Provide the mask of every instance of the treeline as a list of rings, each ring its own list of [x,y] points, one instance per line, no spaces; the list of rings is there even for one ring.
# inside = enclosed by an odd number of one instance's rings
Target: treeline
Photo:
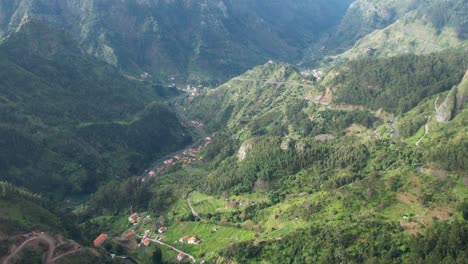
[[[399,114],[404,113],[414,107],[424,98],[450,89],[459,83],[468,65],[468,53],[464,50],[452,50],[423,56],[409,55],[380,59],[369,58],[350,62],[342,69],[334,81],[336,88],[334,93],[336,102],[367,106],[376,110],[382,108],[387,111]]]
[[[368,149],[363,145],[344,142],[330,143],[326,143],[310,140],[282,142],[284,139],[277,137],[261,137],[250,140],[243,145],[250,145],[251,150],[247,150],[246,159],[239,162],[237,156],[232,156],[219,163],[218,167],[208,176],[206,187],[207,191],[211,193],[219,193],[229,189],[235,192],[243,192],[250,191],[257,180],[268,182],[273,182],[284,177],[297,173],[299,170],[313,166],[323,169],[330,170],[347,168],[355,172],[365,166],[369,153]],[[283,142],[283,149],[281,147]]]
[[[257,261],[265,261],[273,263],[448,263],[465,263],[468,258],[468,222],[464,220],[438,223],[428,229],[422,234],[410,237],[404,236],[397,224],[387,223],[375,217],[371,216],[351,223],[341,223],[316,225],[289,235],[280,240],[273,240],[259,243],[247,242],[234,244],[221,251],[221,259],[243,263],[249,263]]]

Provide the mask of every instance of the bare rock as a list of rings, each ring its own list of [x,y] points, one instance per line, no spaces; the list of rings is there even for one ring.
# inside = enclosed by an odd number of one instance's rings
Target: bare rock
[[[252,150],[253,146],[251,142],[244,142],[241,146],[238,153],[238,161],[241,161],[245,160],[250,150]]]
[[[288,138],[287,138],[283,140],[280,146],[281,149],[287,151],[285,150],[289,150],[291,140]]]

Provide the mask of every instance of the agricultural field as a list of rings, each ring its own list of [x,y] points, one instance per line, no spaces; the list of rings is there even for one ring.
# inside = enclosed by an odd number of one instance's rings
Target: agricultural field
[[[179,222],[168,226],[168,231],[161,236],[164,242],[192,255],[198,260],[203,254],[219,250],[225,247],[232,242],[239,241],[246,241],[254,239],[255,232],[237,227],[222,226],[210,223],[202,222]],[[181,243],[180,244],[179,239],[187,235],[190,236],[196,236],[203,241],[200,245],[192,245]]]

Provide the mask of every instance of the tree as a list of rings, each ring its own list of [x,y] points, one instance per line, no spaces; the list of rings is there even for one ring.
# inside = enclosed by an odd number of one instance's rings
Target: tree
[[[113,247],[112,248],[112,244],[107,242],[107,243],[104,244],[104,249],[109,252],[111,251]]]
[[[162,252],[160,248],[158,247],[156,247],[153,253],[152,258],[152,263],[155,264],[161,264],[163,263],[162,258]]]
[[[118,244],[116,247],[116,254],[119,255],[123,255],[124,253],[124,249],[122,245]]]

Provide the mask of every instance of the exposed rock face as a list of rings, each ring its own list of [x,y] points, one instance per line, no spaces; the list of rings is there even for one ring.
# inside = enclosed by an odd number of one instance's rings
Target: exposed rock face
[[[241,146],[238,153],[238,161],[241,161],[245,160],[250,150],[252,150],[253,146],[252,143],[248,142],[244,142]]]
[[[456,114],[462,111],[468,101],[468,71],[466,71],[465,75],[461,82],[458,86],[453,88],[449,93],[443,103],[438,107],[436,105],[436,120],[439,122],[447,122],[454,118]]]
[[[442,104],[436,109],[436,118],[437,122],[446,122],[450,121],[453,117],[455,105],[455,96],[456,88],[453,88],[449,93]]]
[[[461,112],[467,103],[468,101],[468,70],[467,70],[462,81],[459,86],[458,89],[456,97],[456,111],[457,113]]]

